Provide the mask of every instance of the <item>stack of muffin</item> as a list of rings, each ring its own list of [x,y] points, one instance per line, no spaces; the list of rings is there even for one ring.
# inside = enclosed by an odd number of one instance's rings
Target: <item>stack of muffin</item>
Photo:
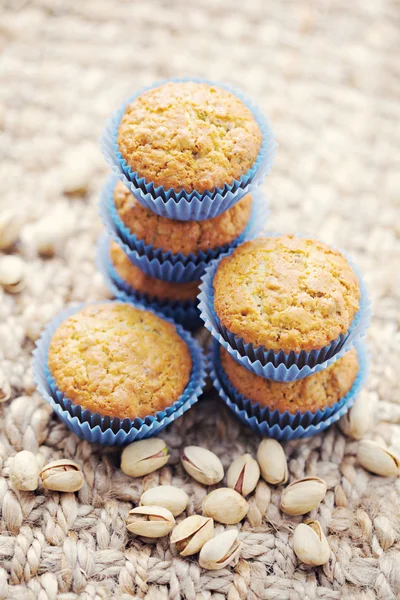
[[[261,434],[283,439],[303,437],[322,431],[346,413],[356,398],[366,374],[366,352],[361,340],[367,328],[370,312],[365,288],[360,277],[342,254],[320,242],[293,235],[274,235],[253,240],[241,245],[208,267],[201,286],[200,302],[201,316],[215,339],[211,353],[214,382],[222,399],[240,418]]]
[[[270,168],[274,151],[273,137],[264,116],[242,95],[203,81],[173,81],[144,90],[122,106],[108,122],[102,141],[103,152],[115,174],[102,190],[101,213],[108,234],[99,244],[99,266],[118,301],[64,310],[44,331],[35,351],[34,372],[39,391],[74,432],[90,441],[119,445],[156,434],[196,403],[204,384],[204,364],[201,348],[179,324],[164,321],[166,315],[192,329],[199,325],[198,300],[202,318],[215,339],[211,351],[212,377],[221,397],[240,419],[262,434],[287,440],[320,432],[347,412],[362,384],[366,371],[365,349],[360,342],[369,321],[369,307],[362,281],[344,255],[317,241],[294,236],[275,236],[253,239],[265,225],[266,203],[256,189]]]
[[[102,191],[100,211],[107,232],[98,245],[98,264],[112,293],[118,298],[144,303],[190,329],[196,329],[201,323],[197,307],[200,279],[207,265],[222,253],[255,236],[266,225],[267,203],[256,187],[270,168],[274,147],[273,137],[264,118],[250,102],[224,88],[200,81],[177,81],[158,85],[138,94],[119,110],[108,123],[102,141],[103,153],[116,175],[111,177]]]

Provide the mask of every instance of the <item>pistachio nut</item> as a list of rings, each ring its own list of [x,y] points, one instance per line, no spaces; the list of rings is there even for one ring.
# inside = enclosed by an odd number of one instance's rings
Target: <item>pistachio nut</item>
[[[256,460],[249,454],[244,454],[233,461],[228,470],[227,475],[227,485],[245,497],[254,490],[260,477],[260,469]]]
[[[249,509],[249,506],[246,500],[236,491],[230,488],[218,488],[209,493],[203,501],[203,512],[206,516],[211,517],[216,521],[225,524],[235,524],[241,521],[246,515]]]
[[[79,465],[72,461],[63,459],[60,459],[46,464],[39,474],[42,480],[42,486],[46,489],[62,492],[75,492],[81,489],[84,484],[84,477]]]
[[[234,560],[240,554],[241,544],[238,540],[238,531],[234,529],[229,529],[206,542],[200,551],[199,560],[200,567],[210,570],[222,569]]]
[[[204,544],[214,536],[214,524],[212,518],[205,517],[198,515],[193,515],[188,517],[178,524],[172,532],[170,542],[176,544],[177,549],[181,556],[189,556],[199,552]]]
[[[10,399],[11,395],[11,387],[3,372],[0,369],[0,403],[5,402]]]
[[[373,421],[373,408],[370,402],[366,402],[367,398],[364,397],[364,395],[360,395],[347,413],[338,422],[339,427],[344,434],[349,437],[356,440],[360,440],[368,430],[372,429]]]
[[[63,187],[63,191],[68,194],[75,194],[80,195],[85,194],[90,184],[93,170],[93,163],[90,147],[82,146],[75,148],[75,152],[67,153],[61,166],[61,183]]]
[[[21,292],[25,286],[25,280],[21,279],[18,283],[10,285],[4,286],[3,285],[4,290],[10,294],[17,294]]]
[[[375,474],[386,477],[395,477],[399,475],[400,469],[400,458],[391,451],[380,444],[371,440],[360,440],[358,447],[358,460],[361,466],[367,470]]]
[[[52,220],[55,221],[51,217],[38,222],[32,230],[31,233],[31,240],[36,250],[41,256],[52,258],[55,255],[57,247],[62,237],[61,233]]]
[[[330,547],[319,522],[311,520],[307,520],[299,525],[295,529],[292,541],[293,549],[300,561],[307,565],[318,566],[326,564],[329,560],[331,552]]]
[[[175,524],[175,520],[171,512],[165,508],[157,506],[139,506],[129,511],[126,521],[127,528],[131,533],[148,538],[157,538],[166,536],[173,528]]]
[[[123,450],[121,458],[121,468],[124,473],[132,477],[141,477],[163,467],[168,461],[170,457],[165,442],[159,438],[149,438],[151,439],[140,440],[129,445]]]
[[[15,213],[11,210],[6,209],[0,213],[0,250],[6,250],[12,247],[18,239],[21,230],[22,222],[20,216]]]
[[[13,459],[10,470],[10,480],[12,484],[17,490],[26,491],[33,491],[37,489],[39,481],[39,467],[35,455],[29,451],[22,451],[17,453]]]
[[[181,462],[186,472],[197,481],[206,485],[212,485],[220,482],[224,476],[224,472],[222,464],[219,458],[212,452],[203,447],[193,446],[185,447],[181,455]]]
[[[264,439],[260,444],[257,453],[257,460],[261,471],[261,475],[266,482],[275,485],[282,485],[286,483],[288,479],[288,470],[286,457],[283,448],[279,442],[274,439]]]
[[[292,516],[298,516],[306,513],[317,507],[326,495],[327,485],[325,481],[317,477],[307,477],[293,482],[283,490],[281,497],[281,510],[285,513]]]
[[[182,490],[174,486],[166,485],[162,485],[149,489],[143,493],[140,500],[140,505],[145,506],[151,505],[163,507],[167,509],[172,513],[174,517],[180,515],[186,508],[189,501],[188,495]]]
[[[22,288],[24,283],[25,263],[19,256],[11,255],[5,255],[0,258],[0,283],[7,292],[14,293],[18,293]]]

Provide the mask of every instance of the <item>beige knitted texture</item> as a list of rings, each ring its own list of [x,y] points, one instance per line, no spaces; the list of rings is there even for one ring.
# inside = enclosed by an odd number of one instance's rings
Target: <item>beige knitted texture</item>
[[[159,472],[135,481],[119,472],[119,450],[93,447],[73,436],[35,392],[30,368],[33,343],[47,321],[68,302],[99,300],[108,295],[94,264],[95,242],[101,228],[97,213],[98,191],[108,171],[97,146],[104,120],[124,97],[154,80],[177,75],[198,75],[239,85],[268,113],[280,146],[272,173],[264,187],[272,204],[268,229],[286,232],[297,231],[345,249],[365,273],[375,312],[368,340],[372,356],[371,372],[363,398],[366,403],[380,404],[370,436],[400,450],[399,335],[400,284],[397,270],[400,261],[398,124],[400,117],[398,101],[399,5],[395,0],[348,1],[265,0],[133,1],[86,0],[82,2],[3,0],[0,12],[0,207],[11,206],[25,221],[18,253],[27,261],[26,289],[16,296],[0,293],[0,368],[12,387],[12,400],[0,405],[0,598],[10,600],[226,600],[342,600],[395,600],[400,589],[399,482],[369,475],[356,462],[357,443],[345,438],[336,427],[318,438],[285,444],[291,479],[315,474],[328,481],[328,495],[311,517],[319,519],[334,554],[328,566],[314,569],[298,564],[289,541],[298,518],[289,518],[278,511],[280,492],[261,482],[249,500],[250,510],[239,531],[244,548],[238,563],[221,571],[201,571],[196,558],[182,560],[164,539],[148,545],[126,535],[124,517],[145,488],[164,483],[181,486],[190,496],[187,514],[198,512],[207,490],[189,478],[178,463],[179,450],[186,444],[204,445],[219,455],[225,467],[242,452],[255,453],[258,439],[225,411],[221,402],[212,396],[178,420],[164,436],[171,451],[171,463]],[[66,457],[82,465],[87,484],[76,494],[17,492],[10,487],[9,472],[12,457],[22,448],[34,452],[41,462]],[[41,258],[36,251],[43,241],[50,220],[55,258]]]

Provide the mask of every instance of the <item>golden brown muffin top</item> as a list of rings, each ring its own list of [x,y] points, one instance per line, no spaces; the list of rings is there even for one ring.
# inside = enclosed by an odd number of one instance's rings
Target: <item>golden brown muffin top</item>
[[[341,253],[318,241],[287,235],[277,237],[267,237],[248,242],[238,247],[230,256],[223,259],[219,265],[213,283],[215,295],[214,306],[221,323],[231,332],[243,338],[247,342],[276,352],[282,350],[286,353],[320,349],[347,331],[359,307],[360,291],[357,276]]]
[[[268,407],[272,411],[276,409],[280,412],[287,411],[291,413],[321,410],[336,403],[348,393],[352,387],[357,376],[359,368],[357,353],[354,349],[349,352],[325,369],[300,380],[289,382],[280,382],[263,378],[253,373],[237,362],[221,346],[220,355],[223,368],[234,388],[246,398],[263,407]]]
[[[248,171],[256,160],[262,141],[262,134],[251,112],[241,100],[223,88],[195,82],[167,83],[143,93],[127,107],[119,125],[117,140],[120,152],[130,167],[148,182],[168,189],[204,192],[231,182]]]
[[[156,298],[160,300],[185,301],[191,301],[195,300],[199,292],[200,281],[179,283],[164,281],[147,275],[136,266],[132,264],[127,256],[117,243],[111,241],[110,248],[110,255],[113,266],[121,278],[134,289],[142,293]]]
[[[181,396],[190,378],[192,362],[188,346],[178,334],[175,326],[149,312],[140,310],[128,304],[120,303],[107,303],[87,306],[64,321],[56,330],[51,340],[48,357],[48,365],[58,387],[72,402],[101,415],[130,419],[152,415],[170,405]]]
[[[206,251],[230,243],[244,231],[250,218],[252,205],[252,198],[249,193],[230,209],[215,218],[199,221],[179,221],[160,216],[151,211],[140,204],[121,181],[118,181],[114,189],[114,202],[118,213],[125,226],[140,240],[146,244],[150,244],[164,252],[169,251],[175,254],[180,252],[185,255],[192,253],[197,254],[201,251]]]

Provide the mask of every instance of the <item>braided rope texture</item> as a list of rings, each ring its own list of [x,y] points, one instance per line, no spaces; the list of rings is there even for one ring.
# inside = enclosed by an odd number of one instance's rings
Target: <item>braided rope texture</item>
[[[286,444],[291,479],[313,474],[325,478],[329,488],[326,498],[311,516],[320,520],[335,556],[328,565],[315,569],[299,564],[289,542],[298,518],[287,518],[279,510],[279,492],[260,482],[250,502],[250,510],[240,529],[243,551],[237,565],[216,572],[200,570],[196,559],[181,559],[165,538],[148,545],[126,535],[124,517],[143,491],[157,484],[175,484],[189,493],[188,515],[199,511],[207,489],[190,479],[179,465],[179,450],[188,443],[206,446],[220,456],[226,468],[238,454],[255,451],[259,440],[228,413],[213,392],[163,434],[173,457],[164,469],[136,481],[119,471],[119,451],[93,447],[73,436],[50,412],[33,387],[30,353],[43,326],[67,303],[98,300],[108,295],[94,262],[96,239],[102,228],[97,215],[98,194],[107,172],[97,144],[105,118],[132,91],[157,79],[180,75],[197,75],[231,83],[250,93],[271,119],[279,145],[275,165],[264,187],[271,202],[271,230],[303,232],[348,250],[365,274],[375,313],[368,340],[372,358],[371,374],[362,400],[378,407],[371,436],[400,450],[399,331],[400,278],[399,156],[396,152],[399,117],[399,4],[394,0],[280,0],[201,0],[88,0],[70,3],[52,0],[3,0],[0,12],[0,207],[11,206],[26,220],[18,252],[27,263],[26,288],[15,296],[0,291],[0,368],[13,389],[11,400],[0,405],[0,600],[96,600],[141,598],[148,600],[277,600],[396,599],[400,589],[400,482],[372,476],[356,464],[357,442],[346,439],[336,427],[320,437]],[[87,483],[78,494],[60,494],[39,489],[34,493],[13,491],[8,478],[12,456],[22,449],[33,451],[41,462],[68,457],[81,463]],[[43,245],[43,229],[57,247],[53,258],[42,258],[36,250]]]

